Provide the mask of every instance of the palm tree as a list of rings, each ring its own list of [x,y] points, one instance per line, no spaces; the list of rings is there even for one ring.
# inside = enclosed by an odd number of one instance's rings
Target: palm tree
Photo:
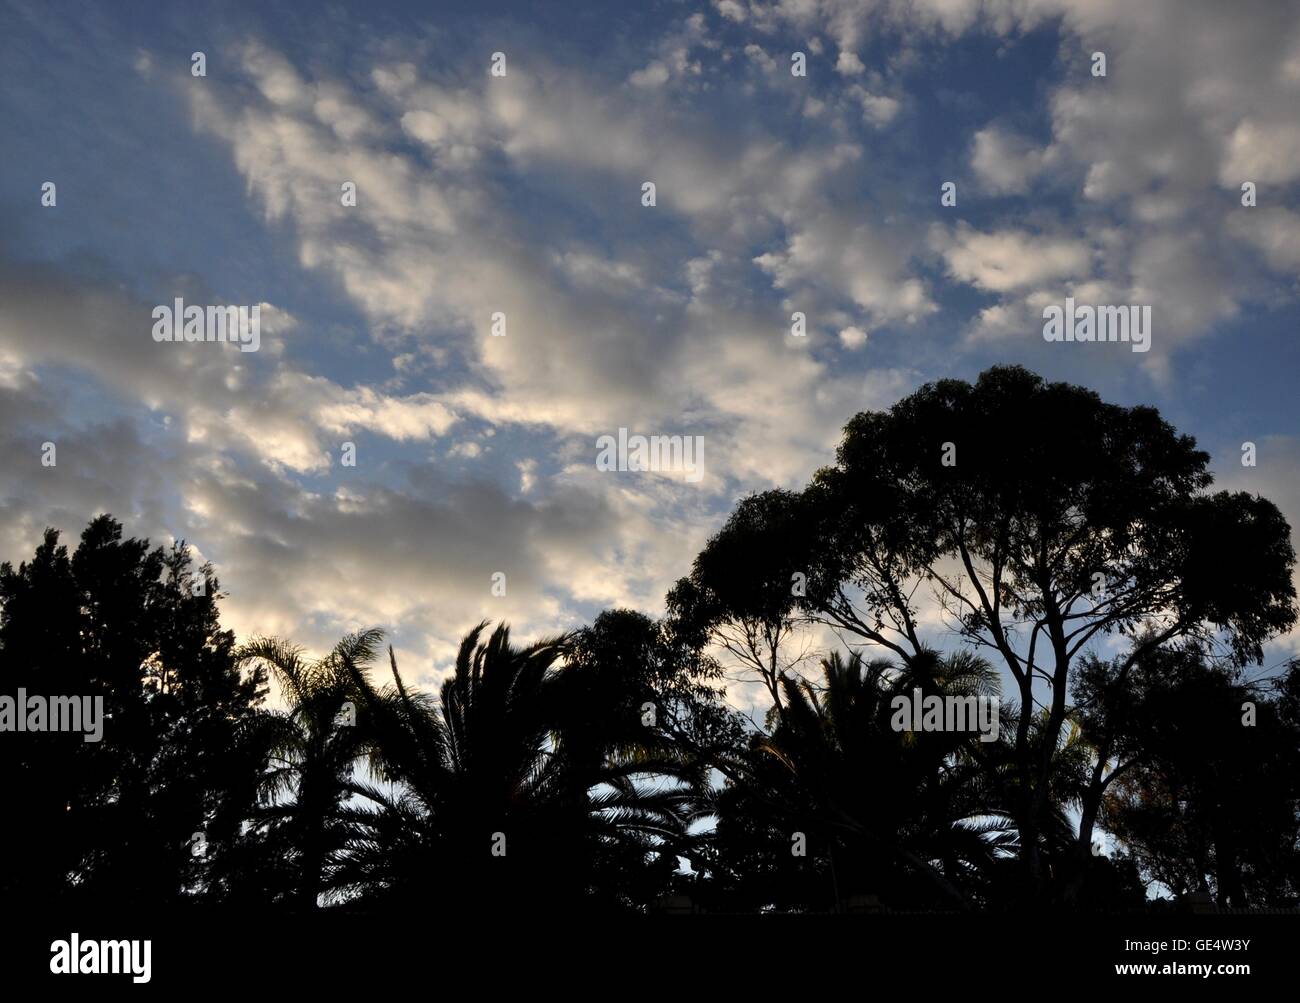
[[[438,702],[407,687],[389,650],[393,683],[376,689],[360,666],[344,660],[359,702],[362,742],[377,782],[359,786],[371,803],[346,810],[347,850],[333,879],[337,892],[373,901],[442,900],[463,908],[478,900],[490,908],[508,903],[578,905],[602,894],[607,904],[627,906],[653,893],[650,886],[667,880],[696,809],[696,795],[677,783],[647,784],[649,774],[670,779],[685,772],[681,763],[654,753],[650,742],[633,754],[604,730],[557,726],[574,720],[570,669],[557,667],[567,644],[563,636],[515,649],[503,624],[482,641],[483,622],[462,640],[453,675],[444,682]],[[610,709],[590,706],[591,721]]]
[[[994,696],[997,676],[984,660],[964,652],[946,656],[927,651],[901,669],[885,659],[866,661],[856,651],[846,660],[836,653],[821,662],[822,683],[784,678],[785,712],[770,736],[756,736],[740,770],[719,796],[720,834],[724,843],[737,828],[761,819],[760,830],[747,833],[746,840],[789,845],[792,833],[803,832],[820,863],[799,865],[818,888],[795,893],[806,907],[838,906],[848,894],[871,893],[909,903],[966,909],[1011,836],[1006,818],[987,797],[977,738],[972,733],[895,731],[891,724],[893,698],[921,689],[923,694]]]
[[[1035,788],[1025,780],[1025,773],[1014,742],[1002,741],[974,750],[983,769],[977,780],[978,794],[998,817],[1015,822],[1002,847],[1018,858],[1017,868],[1002,875],[995,890],[1002,906],[1016,908],[1036,908],[1059,894],[1068,882],[1067,871],[1077,866],[1076,826],[1070,812],[1077,810],[1088,785],[1093,751],[1075,718],[1067,718],[1066,725],[1051,738],[1049,707],[1030,714],[1022,752],[1048,761],[1044,814],[1034,828],[1038,858],[1044,862],[1047,877],[1044,882],[1033,881],[1024,865],[1024,833],[1030,828],[1020,823],[1035,798]],[[1016,736],[1023,710],[1006,708],[1002,711],[1004,735]],[[1056,742],[1050,753],[1040,751],[1048,740]]]
[[[361,730],[355,726],[353,671],[373,659],[383,632],[373,629],[344,636],[327,656],[313,663],[304,659],[301,647],[273,638],[258,638],[242,646],[237,653],[239,664],[258,663],[270,668],[289,705],[285,713],[261,715],[251,722],[241,740],[259,749],[268,763],[259,787],[259,804],[251,819],[259,851],[266,856],[258,868],[260,880],[281,873],[285,896],[300,908],[315,909],[322,894],[331,888],[330,871],[339,865],[339,853],[347,833],[347,802],[364,791],[354,779],[354,765],[362,750]]]

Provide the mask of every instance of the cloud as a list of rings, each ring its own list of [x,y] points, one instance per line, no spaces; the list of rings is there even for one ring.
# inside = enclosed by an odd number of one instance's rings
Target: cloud
[[[1086,245],[1072,238],[1039,234],[1013,229],[985,233],[963,223],[951,230],[936,226],[931,235],[931,244],[945,259],[950,273],[954,278],[991,292],[1002,293],[1020,290],[1049,281],[1078,277],[1086,273],[1090,264],[1090,251]]]
[[[867,333],[860,328],[851,326],[845,328],[840,331],[838,336],[841,343],[846,349],[853,350],[859,349],[866,345],[868,338]]]
[[[31,186],[14,165],[56,158],[45,94],[113,92],[84,122],[86,148],[112,152],[140,135],[180,136],[140,186],[159,188],[99,228],[0,204],[0,423],[13,464],[0,477],[0,546],[21,558],[48,521],[74,530],[102,507],[129,518],[129,531],[190,537],[219,562],[232,626],[326,645],[339,630],[375,622],[398,629],[399,656],[430,667],[478,617],[511,618],[525,634],[575,625],[603,604],[630,603],[652,611],[739,495],[775,485],[796,487],[831,457],[843,422],[858,409],[888,406],[926,378],[962,373],[978,359],[1044,361],[1040,310],[1050,302],[1151,303],[1157,329],[1136,393],[1176,385],[1180,355],[1202,360],[1215,330],[1249,337],[1240,320],[1257,303],[1294,309],[1300,14],[1280,4],[1237,12],[1210,4],[941,0],[719,0],[644,22],[597,60],[574,59],[548,26],[520,30],[506,79],[484,73],[470,21],[450,32],[375,33],[339,56],[328,23],[304,41],[278,13],[256,23],[233,12],[209,45],[213,74],[197,83],[167,52],[172,38],[102,39],[138,90],[122,94],[66,58],[0,69],[15,122],[5,191]],[[243,355],[214,346],[158,346],[146,334],[155,300],[223,301],[266,282],[262,352]],[[705,479],[597,472],[594,437],[618,430],[705,436]],[[1017,45],[1056,55],[1039,87],[1004,101],[963,58],[986,47],[1018,60]],[[933,177],[940,164],[970,165],[960,214],[936,206]],[[980,96],[980,104],[935,105],[923,75],[934,69]],[[1103,391],[1136,369],[1132,354],[1080,364]],[[61,465],[47,475],[27,467],[46,438],[59,442]],[[133,167],[107,180],[88,165],[82,190],[129,188]],[[809,52],[809,78],[790,77],[788,52]],[[1240,180],[1260,184],[1259,208],[1239,206]],[[1107,51],[1109,77],[1091,78],[1087,55]],[[789,336],[794,310],[808,314],[809,338]],[[360,465],[342,468],[338,447],[355,441]],[[141,251],[186,246],[184,264]],[[497,569],[511,582],[505,600],[487,589]],[[640,206],[643,181],[657,184],[658,205]],[[356,183],[357,205],[341,204],[342,182]]]
[[[1294,181],[1300,177],[1300,126],[1293,122],[1264,122],[1248,119],[1238,124],[1228,138],[1220,178],[1225,185],[1235,187],[1244,181],[1254,181],[1258,184],[1280,184]]]
[[[900,102],[896,99],[887,95],[873,94],[860,86],[854,85],[848,93],[861,105],[863,116],[867,122],[876,127],[883,127],[893,121],[900,109]]]
[[[1270,266],[1278,272],[1293,272],[1300,276],[1300,215],[1282,207],[1275,206],[1257,207],[1246,212],[1235,214],[1229,220],[1229,229],[1235,238],[1253,246],[1262,252]]]
[[[984,185],[994,192],[1001,193],[1020,192],[1049,165],[1048,152],[1035,147],[1025,138],[995,125],[975,132],[970,162],[973,170]]]
[[[786,304],[797,310],[801,303],[826,302],[826,296],[845,298],[866,314],[872,327],[890,321],[911,322],[936,310],[923,281],[908,274],[913,251],[921,251],[915,236],[898,228],[883,228],[864,222],[859,223],[828,211],[814,217],[793,219],[785,246],[756,257],[755,263],[772,277],[774,286],[786,293]]]

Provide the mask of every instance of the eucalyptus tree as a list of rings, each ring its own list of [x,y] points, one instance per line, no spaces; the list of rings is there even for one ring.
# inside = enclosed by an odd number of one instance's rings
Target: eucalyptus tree
[[[1209,456],[1149,408],[1110,405],[1084,387],[1046,381],[1020,367],[994,367],[972,384],[952,379],[925,385],[884,412],[861,412],[847,423],[834,465],[820,470],[801,493],[771,492],[745,503],[747,563],[712,565],[717,583],[699,593],[723,598],[707,622],[760,616],[771,624],[809,617],[911,664],[928,649],[935,610],[965,642],[995,658],[1009,676],[1019,708],[1012,740],[1014,783],[1003,780],[1017,829],[1025,894],[1049,896],[1052,870],[1042,840],[1054,812],[1052,772],[1069,722],[1068,686],[1079,659],[1111,633],[1134,641],[1116,668],[1120,680],[1148,653],[1177,641],[1214,645],[1236,665],[1261,660],[1264,642],[1296,623],[1293,550],[1286,520],[1269,500],[1243,493],[1210,492]],[[1093,818],[1084,817],[1070,852],[1081,859],[1090,855]],[[780,589],[794,569],[805,576],[804,596]],[[1103,749],[1091,767],[1098,776],[1115,766]]]

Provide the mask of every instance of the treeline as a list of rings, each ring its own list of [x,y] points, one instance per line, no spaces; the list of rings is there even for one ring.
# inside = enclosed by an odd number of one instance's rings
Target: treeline
[[[286,910],[428,907],[517,912],[647,911],[665,904],[716,911],[1139,909],[1150,895],[1211,894],[1223,907],[1294,906],[1300,893],[1300,662],[1252,679],[1266,642],[1295,625],[1294,556],[1285,519],[1265,498],[1211,491],[1207,456],[1147,408],[1116,408],[1080,387],[1047,383],[1019,368],[993,368],[976,381],[929,384],[884,413],[862,413],[849,422],[835,461],[800,492],[772,491],[745,498],[669,595],[663,620],[612,609],[578,632],[519,646],[505,627],[472,629],[438,694],[410,686],[377,629],[348,636],[319,661],[283,639],[237,640],[219,625],[220,586],[210,566],[195,567],[185,545],[152,549],[105,515],[92,521],[71,554],[51,529],[28,562],[0,567],[0,694],[74,694],[104,698],[103,742],[68,733],[0,733],[0,774],[10,805],[0,832],[0,895],[6,902],[151,908],[187,903]],[[999,698],[996,737],[964,729],[899,730],[894,698],[915,695]],[[722,686],[739,671],[761,685],[771,707],[757,720],[728,705]],[[834,629],[846,650],[806,657],[817,627]],[[273,676],[284,708],[266,702]]]

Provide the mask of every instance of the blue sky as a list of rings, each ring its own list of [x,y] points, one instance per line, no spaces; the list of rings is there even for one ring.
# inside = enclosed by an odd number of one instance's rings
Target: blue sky
[[[1010,361],[1092,387],[1116,403],[1150,403],[1212,453],[1221,485],[1268,495],[1300,526],[1297,309],[1300,269],[1300,9],[1293,5],[1077,0],[598,4],[342,4],[310,11],[295,4],[0,3],[0,449],[0,558],[22,559],[48,524],[73,536],[96,511],[113,511],[134,535],[186,539],[219,567],[228,622],[239,634],[278,633],[319,649],[347,628],[384,626],[414,676],[445,670],[457,638],[481,617],[507,618],[524,637],[569,629],[614,604],[660,612],[662,596],[741,495],[775,486],[797,487],[832,456],[840,427],[856,410],[885,407],[924,382]],[[263,304],[262,350],[151,341],[150,309],[179,296],[196,303]],[[1041,309],[1072,295],[1082,302],[1152,306],[1152,348],[1044,342]],[[704,435],[706,476],[597,472],[595,440],[618,431]],[[58,443],[58,466],[39,466],[41,442]],[[794,310],[807,313],[809,337],[789,336]],[[507,337],[488,336],[494,311],[507,314]],[[1258,206],[1241,206],[1241,182],[1257,183]],[[1258,466],[1238,462],[1245,440],[1258,443]],[[340,205],[340,184],[357,183],[357,206]],[[357,444],[357,467],[340,465],[341,443]],[[1270,659],[1300,650],[1294,635],[1272,647]],[[940,205],[942,182],[957,183],[957,206]],[[43,182],[57,183],[57,206],[40,205]],[[206,54],[207,76],[190,75],[192,51]],[[506,76],[488,74],[493,52],[506,53]],[[1107,76],[1090,74],[1094,51],[1107,53]],[[640,205],[645,180],[657,184],[657,206]],[[507,574],[507,596],[490,594],[494,571]],[[791,76],[793,52],[806,55],[807,77]]]

